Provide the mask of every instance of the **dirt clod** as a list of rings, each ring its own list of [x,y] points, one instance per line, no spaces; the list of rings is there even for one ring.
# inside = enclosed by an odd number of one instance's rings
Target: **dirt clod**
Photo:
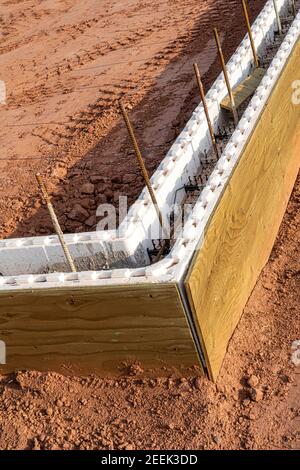
[[[90,195],[94,194],[95,188],[94,184],[90,183],[85,183],[85,184],[81,186],[80,190],[82,194],[86,194]]]
[[[250,395],[252,400],[256,402],[263,400],[264,396],[264,395],[263,391],[258,388],[252,388],[250,391]]]
[[[253,375],[252,375],[248,378],[247,382],[250,387],[254,388],[258,386],[259,382],[259,380],[257,376]]]
[[[73,208],[67,215],[68,218],[74,220],[81,222],[83,222],[88,219],[90,213],[79,204],[75,204],[75,205]]]

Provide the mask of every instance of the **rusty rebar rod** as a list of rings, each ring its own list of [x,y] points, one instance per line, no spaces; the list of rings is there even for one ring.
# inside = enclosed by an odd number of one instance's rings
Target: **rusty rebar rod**
[[[255,66],[258,68],[260,64],[259,65],[259,60],[255,46],[250,23],[248,11],[246,3],[246,0],[242,0],[242,4],[245,18],[248,32],[249,37],[253,55],[254,59]]]
[[[211,121],[207,104],[203,85],[198,65],[195,62],[193,65],[197,82],[198,87],[204,110],[208,126],[211,139],[214,150],[217,158],[219,158],[219,154],[215,136],[213,126]]]
[[[58,237],[66,259],[69,266],[72,272],[77,272],[75,265],[68,248],[65,242],[63,233],[60,226],[49,196],[41,175],[37,172],[36,178],[44,200],[47,206],[54,228]]]
[[[136,155],[142,174],[153,204],[155,208],[162,231],[163,237],[168,238],[168,233],[164,226],[163,216],[158,204],[154,191],[152,187],[148,172],[144,163],[142,155],[132,126],[126,109],[124,104],[120,99],[119,106],[122,114]],[[155,261],[157,262],[161,257],[166,246],[166,241],[164,240],[161,248],[159,252]]]
[[[239,120],[237,110],[233,93],[228,75],[225,61],[220,41],[218,32],[216,28],[214,28],[214,34],[218,51],[221,64],[225,80],[232,109],[235,125],[237,125]]]
[[[279,13],[277,4],[277,0],[273,0],[273,3],[275,11],[279,34],[282,34],[282,25]]]

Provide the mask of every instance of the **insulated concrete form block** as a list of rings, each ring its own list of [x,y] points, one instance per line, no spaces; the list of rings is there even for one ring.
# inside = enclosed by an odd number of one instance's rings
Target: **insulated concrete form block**
[[[42,265],[47,266],[49,261],[45,250],[43,246],[38,247],[36,246],[24,246],[18,249],[12,248],[11,249],[7,248],[0,257],[0,271],[1,275],[9,276],[14,274],[19,273],[20,275],[28,273],[38,273]]]

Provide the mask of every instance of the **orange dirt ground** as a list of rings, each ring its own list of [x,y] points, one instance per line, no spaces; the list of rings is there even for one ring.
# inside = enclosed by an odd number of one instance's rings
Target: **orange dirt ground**
[[[238,0],[193,1],[175,0],[163,2],[129,1],[107,2],[102,1],[12,0],[3,2],[0,15],[0,80],[5,80],[8,91],[7,105],[0,107],[0,138],[2,143],[0,189],[1,237],[53,232],[48,217],[37,196],[34,174],[38,170],[45,175],[64,230],[73,231],[93,228],[95,207],[98,202],[115,200],[120,193],[129,195],[131,203],[143,187],[115,102],[124,92],[150,172],[154,170],[198,102],[192,67],[196,60],[205,74],[206,87],[211,83],[220,69],[212,41],[212,27],[218,25],[228,59],[245,33]],[[291,364],[291,342],[300,339],[300,210],[300,181],[299,177],[270,259],[256,286],[230,343],[220,376],[216,385],[203,378],[165,378],[143,379],[138,365],[117,379],[102,379],[95,377],[65,377],[52,373],[27,372],[0,377],[0,448],[28,449],[279,449],[300,449],[300,370]],[[88,211],[84,220],[68,216],[77,203]],[[250,1],[253,18],[259,11],[265,1]],[[87,181],[94,185],[93,194],[86,194],[82,188]],[[154,135],[158,146],[150,148]]]
[[[7,88],[7,105],[0,107],[0,237],[12,237],[51,233],[53,229],[46,209],[41,206],[34,174],[38,171],[44,175],[63,229],[67,232],[94,230],[96,222],[96,207],[99,203],[118,201],[120,194],[127,195],[131,205],[144,185],[116,103],[121,96],[127,102],[149,172],[153,172],[190,116],[199,100],[192,64],[198,61],[207,88],[221,71],[212,34],[212,26],[218,26],[227,59],[234,52],[245,33],[240,0],[172,0],[159,2],[134,0],[121,1],[85,0],[68,0],[18,1],[4,1],[0,13],[0,79],[5,81]],[[264,0],[251,1],[251,15],[253,20],[264,4]]]

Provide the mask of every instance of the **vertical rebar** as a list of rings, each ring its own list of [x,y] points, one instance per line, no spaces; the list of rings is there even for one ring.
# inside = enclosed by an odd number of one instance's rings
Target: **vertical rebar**
[[[204,89],[199,69],[198,65],[195,62],[193,65],[195,73],[199,91],[203,106],[206,117],[210,135],[212,142],[212,143],[217,159],[219,158],[219,154],[215,136],[213,126],[210,117],[206,101]]]
[[[251,28],[247,6],[245,0],[242,0],[242,4],[245,18],[248,32],[249,37],[252,50],[254,59],[255,66],[258,68],[259,66],[259,61],[255,46]]]
[[[277,4],[277,0],[273,0],[274,7],[275,11],[279,34],[282,34],[282,26],[280,17]]]
[[[231,104],[234,119],[235,125],[237,125],[239,120],[234,97],[230,83],[228,75],[224,57],[219,37],[218,32],[216,28],[214,28],[214,34],[220,59],[223,72],[228,92]]]
[[[65,242],[63,233],[62,231],[56,215],[46,188],[43,181],[42,177],[39,173],[35,175],[44,200],[47,206],[54,228],[58,237],[66,259],[69,266],[72,272],[77,272],[76,268],[68,248]]]
[[[129,117],[125,107],[122,101],[120,99],[119,103],[120,109],[122,114],[132,143],[144,180],[150,195],[151,199],[156,211],[159,221],[161,227],[163,232],[163,237],[169,239],[167,230],[165,230],[163,221],[163,217],[158,205],[156,197],[149,178],[148,172],[144,163],[142,155],[137,142],[133,128],[129,119]],[[165,247],[165,243],[163,243],[163,246],[159,252],[159,259],[163,253],[163,247]]]
[[[292,9],[294,17],[298,16],[297,15],[296,6],[295,4],[295,0],[291,0],[292,5]]]

